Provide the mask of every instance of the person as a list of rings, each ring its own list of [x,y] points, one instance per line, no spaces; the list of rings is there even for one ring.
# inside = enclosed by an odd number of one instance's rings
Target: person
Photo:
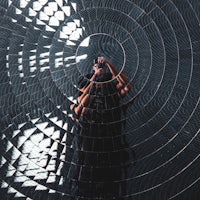
[[[103,57],[97,57],[99,58],[95,59],[93,68],[94,72],[93,74],[90,74],[86,76],[89,80],[89,84],[85,84],[87,83],[85,81],[84,84],[82,79],[78,84],[82,87],[80,88],[81,94],[77,100],[78,100],[77,105],[73,104],[69,107],[73,110],[74,109],[75,114],[78,116],[85,116],[88,110],[87,108],[90,103],[91,106],[91,103],[94,99],[95,98],[92,94],[95,87],[99,89],[103,89],[101,87],[105,86],[105,82],[104,85],[102,82],[108,81],[112,79],[117,79],[117,83],[114,89],[115,90],[117,91],[117,96],[116,94],[114,98],[118,100],[120,98],[124,97],[129,90],[133,87],[132,83],[129,83],[127,74],[124,72],[119,73],[115,66],[110,63],[112,62],[110,62]],[[111,73],[106,73],[106,67],[108,67],[110,72]],[[80,85],[81,81],[83,83]]]
[[[88,74],[80,79],[78,83],[79,91],[76,104],[74,103],[69,106],[73,112],[73,120],[78,126],[76,135],[74,141],[73,148],[75,149],[73,159],[73,163],[79,167],[79,172],[74,173],[76,170],[72,169],[70,177],[74,180],[76,180],[76,185],[73,190],[73,195],[84,196],[97,197],[106,199],[114,196],[117,198],[122,195],[124,186],[120,185],[120,181],[122,177],[122,173],[123,165],[129,162],[131,153],[128,149],[128,145],[126,142],[124,137],[121,133],[122,125],[121,116],[123,110],[120,105],[120,99],[124,97],[131,89],[134,85],[129,80],[127,74],[123,71],[119,73],[117,69],[110,61],[103,57],[99,57],[94,60],[93,73]],[[73,173],[80,175],[74,177]],[[86,182],[88,184],[82,184]]]

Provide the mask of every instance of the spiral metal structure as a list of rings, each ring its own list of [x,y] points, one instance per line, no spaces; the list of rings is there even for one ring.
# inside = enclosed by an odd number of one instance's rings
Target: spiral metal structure
[[[0,199],[52,200],[57,199],[84,199],[165,200],[165,199],[196,200],[200,199],[200,134],[199,130],[200,116],[199,104],[200,68],[200,0],[1,0],[0,5],[0,171]],[[96,139],[91,136],[83,137],[74,132],[74,122],[71,118],[70,104],[76,100],[78,78],[91,72],[93,59],[100,55],[106,57],[117,67],[120,74],[123,69],[128,73],[129,80],[135,87],[121,100],[120,107],[138,95],[122,117],[123,127],[121,133],[126,139],[129,149],[134,152],[134,159],[130,160],[125,173],[120,179],[116,180],[116,184],[126,186],[120,197],[115,194],[109,193],[109,197],[97,195],[91,191],[86,191],[78,195],[73,194],[69,186],[72,181],[69,176],[72,166],[79,167],[76,163],[76,151],[73,147],[74,135],[81,140],[91,140],[94,144]],[[86,180],[83,184],[90,184],[90,179]]]

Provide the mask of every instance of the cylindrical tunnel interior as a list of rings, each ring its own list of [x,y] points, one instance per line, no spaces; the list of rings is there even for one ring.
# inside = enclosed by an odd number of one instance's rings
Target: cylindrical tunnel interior
[[[200,136],[199,132],[200,114],[199,106],[200,66],[200,0],[0,0],[0,199],[53,200],[93,200],[97,199],[108,200],[114,199],[119,200],[199,200],[200,160]],[[104,78],[91,80],[94,73],[94,59],[102,57],[116,68],[114,73],[106,63]],[[83,91],[91,82],[96,87],[86,91],[85,97],[89,94],[92,100],[81,106],[81,114],[76,112]]]

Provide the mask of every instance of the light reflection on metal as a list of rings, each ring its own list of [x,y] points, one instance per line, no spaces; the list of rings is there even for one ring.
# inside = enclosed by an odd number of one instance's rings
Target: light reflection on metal
[[[90,152],[84,149],[87,142],[94,146],[96,141],[93,136],[84,137],[77,134],[77,128],[72,121],[73,114],[69,108],[70,103],[77,103],[77,95],[79,91],[77,81],[85,74],[79,70],[83,61],[86,67],[83,71],[91,72],[93,58],[98,54],[89,48],[95,44],[100,53],[105,53],[118,63],[122,60],[113,40],[101,37],[107,35],[117,40],[124,49],[125,55],[124,68],[128,71],[128,75],[135,88],[122,101],[120,106],[130,100],[137,92],[141,93],[139,99],[124,114],[122,118],[124,124],[123,135],[127,137],[131,148],[136,150],[138,158],[136,167],[134,161],[130,161],[130,171],[115,183],[127,184],[127,190],[121,195],[126,199],[142,198],[155,199],[158,195],[162,198],[196,199],[199,194],[195,189],[198,183],[200,175],[196,166],[199,166],[198,114],[199,94],[199,35],[199,25],[198,4],[196,0],[173,1],[166,0],[138,1],[104,0],[100,1],[70,0],[0,0],[1,15],[0,36],[0,114],[1,130],[0,137],[1,141],[0,148],[1,153],[0,162],[0,186],[5,199],[20,198],[29,200],[33,198],[37,200],[50,198],[54,199],[54,195],[58,195],[58,199],[69,199],[69,181],[73,189],[75,180],[70,177],[70,172],[81,157],[75,155],[78,151],[75,147],[80,146],[80,152]],[[88,164],[84,162],[76,179],[80,180],[82,171]],[[91,35],[100,34],[98,40],[91,41]],[[84,53],[76,54],[78,48],[82,48]],[[113,144],[118,141],[119,137],[115,136],[113,140]],[[96,151],[92,151],[89,156],[94,156]],[[99,155],[92,160],[101,160]],[[110,198],[116,198],[113,193]],[[44,192],[49,196],[43,197]]]

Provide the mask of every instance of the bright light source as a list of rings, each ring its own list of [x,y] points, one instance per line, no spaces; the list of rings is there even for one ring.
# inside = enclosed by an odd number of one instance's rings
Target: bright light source
[[[49,16],[47,15],[45,14],[47,13],[41,12],[39,14],[39,18],[40,20],[49,21]]]
[[[63,0],[56,0],[57,4],[61,7],[63,6]]]
[[[70,37],[69,39],[72,40],[79,40],[80,39],[80,35],[78,31],[74,31]]]
[[[76,23],[74,22],[68,22],[67,25],[72,31],[75,31],[76,29]]]
[[[45,30],[51,32],[55,32],[56,30],[47,25],[45,26]]]
[[[86,54],[79,56],[76,57],[76,61],[77,63],[81,61],[82,60],[83,60],[87,59],[88,55]]]
[[[63,6],[62,9],[68,17],[69,16],[71,15],[71,10],[70,6]]]
[[[77,11],[77,4],[75,3],[71,3],[71,4],[75,11]]]
[[[33,16],[33,17],[37,15],[37,12],[35,11],[31,8],[29,8],[29,16]]]
[[[49,16],[53,16],[54,12],[53,11],[49,6],[45,6],[44,9],[44,13],[48,15]]]
[[[34,2],[33,5],[33,10],[36,11],[40,11],[43,6],[38,2]]]
[[[66,35],[70,35],[72,32],[72,30],[67,26],[66,26],[62,27],[63,34],[64,32]]]
[[[51,2],[47,4],[49,5],[48,6],[54,11],[58,11],[58,4],[55,2]]]
[[[65,17],[64,16],[64,12],[62,11],[57,11],[56,13],[55,11],[55,16],[58,20],[62,20],[63,21]]]
[[[49,0],[38,0],[38,1],[41,5],[45,5],[48,1]]]
[[[59,21],[56,17],[52,16],[49,21],[49,25],[52,26],[59,26],[60,25]]]
[[[22,12],[20,9],[16,8],[15,9],[15,13],[17,14],[21,14]]]
[[[80,45],[82,47],[88,47],[90,42],[90,37],[86,38]]]
[[[25,8],[28,3],[30,0],[20,0],[20,8]]]

